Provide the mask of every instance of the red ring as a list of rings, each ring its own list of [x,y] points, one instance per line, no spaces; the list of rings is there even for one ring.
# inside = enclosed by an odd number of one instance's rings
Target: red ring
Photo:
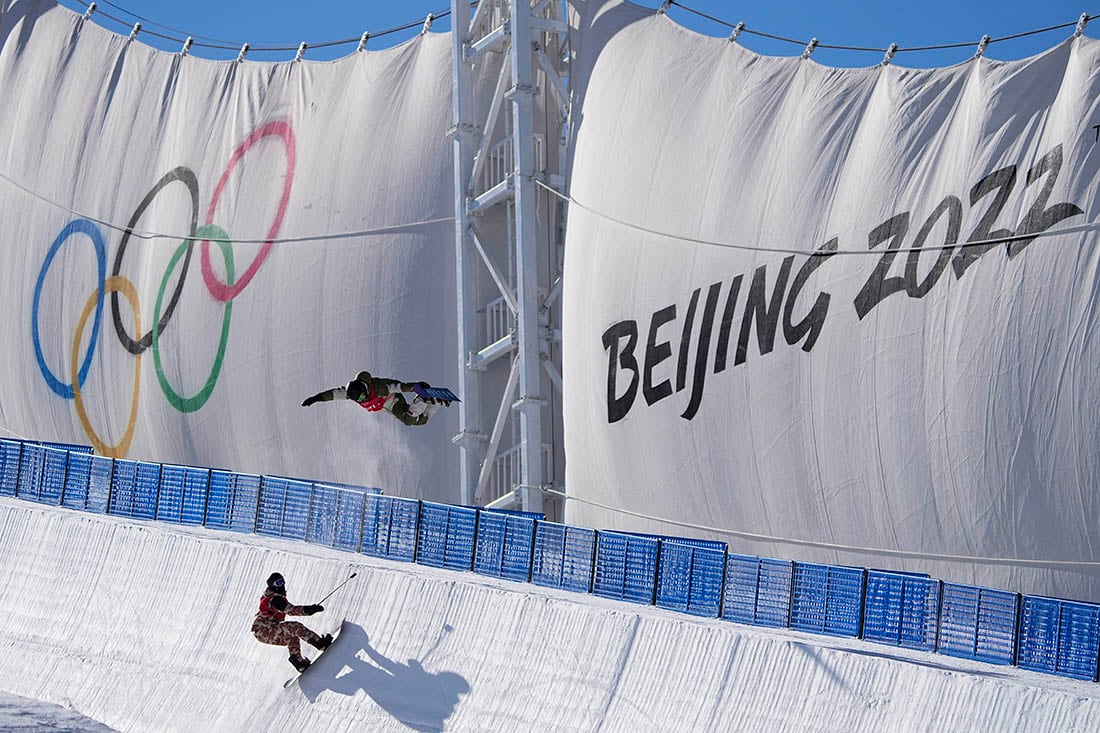
[[[274,121],[257,128],[235,151],[217,185],[209,206],[206,224],[212,224],[216,206],[232,171],[237,162],[263,137],[277,134],[286,145],[287,167],[282,196],[273,223],[257,256],[232,286],[221,281],[212,269],[209,240],[201,240],[201,267],[205,283],[210,293],[217,301],[224,302],[232,300],[248,285],[268,255],[281,226],[288,202],[295,168],[295,144],[293,132],[289,124],[282,121]]]

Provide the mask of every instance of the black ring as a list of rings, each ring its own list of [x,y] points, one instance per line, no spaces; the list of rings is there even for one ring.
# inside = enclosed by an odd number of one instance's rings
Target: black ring
[[[129,240],[138,221],[155,197],[169,184],[176,181],[181,181],[187,186],[191,195],[192,207],[192,215],[187,248],[178,282],[160,319],[159,329],[162,334],[181,296],[194,244],[194,239],[197,229],[198,207],[198,184],[196,175],[188,167],[180,166],[170,171],[162,177],[140,203],[131,218],[122,237],[113,265],[112,276],[120,275],[122,260]],[[118,293],[111,292],[111,310],[116,332],[122,344],[131,354],[138,355],[149,348],[152,342],[153,328],[136,341],[127,334],[120,315]]]

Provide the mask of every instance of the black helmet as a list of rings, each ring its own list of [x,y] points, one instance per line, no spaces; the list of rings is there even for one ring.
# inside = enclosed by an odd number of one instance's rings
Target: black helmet
[[[276,572],[271,574],[267,580],[267,587],[269,590],[273,590],[279,593],[285,593],[285,582],[283,576],[279,573]]]
[[[369,384],[365,384],[357,379],[349,383],[346,391],[348,399],[358,402],[364,401],[369,393]]]

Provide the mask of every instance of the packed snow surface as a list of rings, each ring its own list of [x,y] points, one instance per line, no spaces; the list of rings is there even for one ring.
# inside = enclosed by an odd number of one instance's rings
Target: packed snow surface
[[[754,628],[589,596],[367,557],[289,541],[99,516],[4,499],[0,503],[0,692],[63,706],[119,731],[584,730],[659,731],[747,730],[890,731],[965,730],[1100,730],[1100,685],[863,642]],[[319,632],[335,631],[346,618],[346,630],[313,670],[287,689],[282,684],[294,674],[283,649],[258,643],[248,630],[267,576],[275,570],[285,574],[291,602],[313,603],[354,573],[358,576],[325,603],[325,612],[302,620]]]

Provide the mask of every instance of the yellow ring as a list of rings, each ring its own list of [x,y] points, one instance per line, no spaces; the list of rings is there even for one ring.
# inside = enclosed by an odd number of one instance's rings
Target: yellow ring
[[[135,375],[130,416],[126,430],[120,442],[113,446],[105,444],[95,432],[88,418],[81,395],[79,380],[73,379],[73,389],[75,406],[82,425],[96,450],[102,455],[114,458],[123,458],[127,453],[132,440],[137,418],[141,355],[135,357]],[[116,275],[106,279],[104,285],[104,295],[111,292],[119,292],[128,300],[134,313],[135,333],[141,334],[141,328],[138,297],[134,286],[126,277]],[[73,374],[77,374],[78,358],[81,337],[88,318],[95,309],[99,294],[98,290],[92,293],[76,326],[72,355]]]

